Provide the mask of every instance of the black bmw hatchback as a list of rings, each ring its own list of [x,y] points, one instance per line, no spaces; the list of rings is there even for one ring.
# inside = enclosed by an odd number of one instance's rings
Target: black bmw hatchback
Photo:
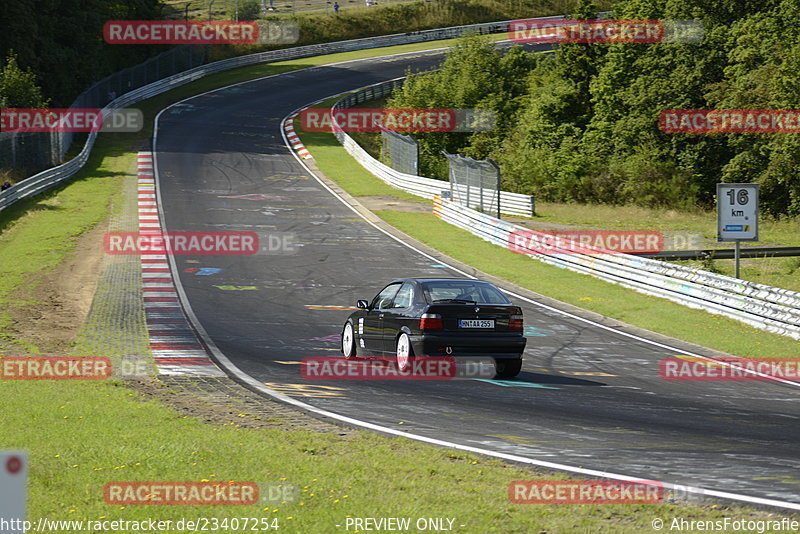
[[[341,337],[342,352],[348,360],[360,356],[396,357],[398,369],[405,370],[410,367],[415,357],[432,356],[473,357],[490,357],[494,359],[497,378],[512,378],[520,372],[526,340],[523,334],[523,321],[522,310],[516,306],[496,287],[488,282],[471,279],[442,278],[432,279],[411,278],[394,280],[380,291],[371,301],[357,300],[358,310],[350,315],[344,325]]]

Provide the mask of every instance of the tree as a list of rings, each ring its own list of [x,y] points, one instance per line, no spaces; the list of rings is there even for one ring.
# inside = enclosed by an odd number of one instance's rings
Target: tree
[[[16,53],[20,64],[27,66],[40,80],[43,94],[59,107],[68,107],[79,94],[104,76],[145,60],[159,51],[165,50],[166,46],[146,45],[127,46],[106,44],[101,36],[104,22],[111,20],[152,20],[159,17],[158,0],[16,0],[3,3],[3,29],[0,33],[0,57],[4,57],[13,49]]]
[[[41,89],[38,85],[36,75],[28,69],[24,70],[19,66],[16,54],[12,50],[6,59],[4,64],[0,70],[0,108],[45,108],[49,105],[49,101],[43,97]]]
[[[502,55],[493,45],[477,37],[473,36],[461,39],[456,47],[449,53],[440,70],[435,72],[409,75],[403,87],[396,92],[386,105],[392,108],[419,108],[484,109],[492,111],[497,118],[497,128],[488,132],[462,133],[427,133],[415,135],[420,144],[420,171],[423,175],[447,179],[449,166],[440,152],[459,153],[480,159],[485,158],[498,148],[510,130],[527,88],[527,76],[536,61],[536,57],[524,52],[517,46]]]

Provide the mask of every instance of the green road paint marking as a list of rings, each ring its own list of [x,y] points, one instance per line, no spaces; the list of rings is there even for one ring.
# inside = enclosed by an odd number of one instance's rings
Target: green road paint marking
[[[536,327],[530,326],[525,326],[524,331],[524,336],[538,336],[545,337],[548,335],[543,333],[542,333],[540,329]]]
[[[485,379],[471,379],[474,380],[484,382],[504,387],[527,387],[531,388],[552,389],[561,389],[561,388],[546,386],[540,384],[525,382],[513,382],[501,380]]]
[[[601,372],[590,372],[568,371],[559,371],[550,369],[542,368],[524,368],[525,371],[535,372],[554,373],[558,373],[562,375],[573,376],[588,376],[611,377],[619,376],[617,375]]]
[[[214,285],[212,286],[222,290],[238,291],[247,290],[258,290],[257,286],[244,286],[224,285]]]

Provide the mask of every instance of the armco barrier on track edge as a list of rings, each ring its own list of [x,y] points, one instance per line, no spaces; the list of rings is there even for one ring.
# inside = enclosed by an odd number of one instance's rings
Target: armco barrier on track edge
[[[726,316],[761,329],[800,340],[800,311],[794,306],[773,302],[778,298],[792,298],[800,302],[800,293],[754,284],[745,287],[740,281],[719,274],[703,278],[706,273],[686,267],[670,265],[670,268],[682,267],[685,273],[694,274],[698,280],[678,279],[660,271],[663,262],[621,254],[600,254],[588,256],[581,254],[545,254],[531,253],[530,256],[550,264],[593,276],[634,289],[640,292],[662,297],[687,306]],[[478,212],[437,196],[434,200],[434,214],[444,221],[466,230],[483,239],[505,248],[511,231],[526,229]],[[726,287],[734,282],[751,290],[736,290],[736,286]],[[715,280],[727,285],[721,288],[714,285]]]

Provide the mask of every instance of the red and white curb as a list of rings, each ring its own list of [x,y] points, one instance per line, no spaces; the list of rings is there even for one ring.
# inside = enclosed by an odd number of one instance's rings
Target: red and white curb
[[[208,356],[205,349],[198,339],[182,309],[165,254],[141,254],[141,269],[146,321],[149,335],[150,346],[159,374],[164,375],[218,376],[226,376]],[[141,234],[161,235],[162,231],[158,215],[155,188],[152,153],[141,151],[138,155],[138,210],[139,230]]]
[[[293,149],[297,151],[298,155],[303,159],[311,159],[313,157],[304,145],[295,131],[293,123],[294,119],[299,113],[294,113],[285,120],[283,126],[287,138],[291,144]]]

